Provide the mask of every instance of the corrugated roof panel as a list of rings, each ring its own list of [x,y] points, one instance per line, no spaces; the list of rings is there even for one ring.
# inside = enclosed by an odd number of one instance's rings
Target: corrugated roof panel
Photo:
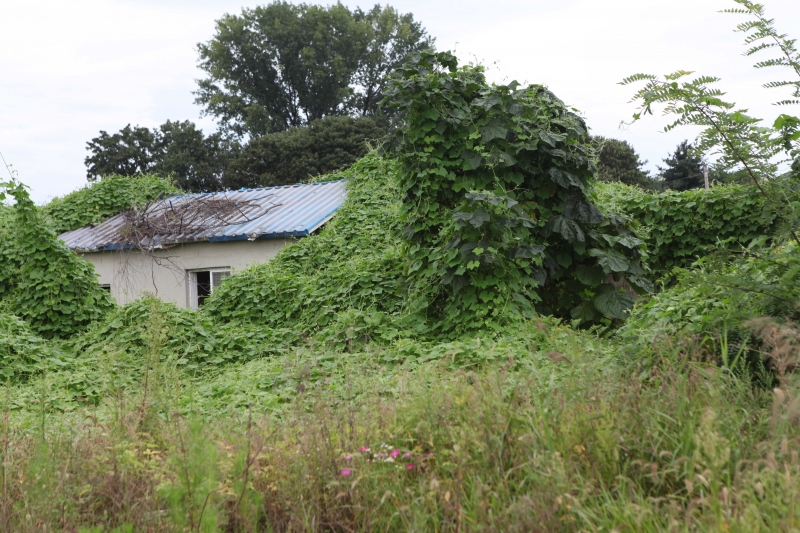
[[[344,201],[347,194],[345,180],[306,184],[177,196],[152,204],[145,215],[153,217],[172,212],[175,208],[187,207],[187,203],[198,204],[223,198],[230,208],[242,201],[243,207],[221,222],[210,217],[192,224],[188,231],[155,238],[156,244],[163,245],[204,241],[214,242],[262,238],[300,237],[308,235],[330,219]],[[130,246],[123,235],[130,227],[124,214],[118,214],[96,225],[91,225],[63,233],[59,237],[74,251],[88,252],[118,249]]]

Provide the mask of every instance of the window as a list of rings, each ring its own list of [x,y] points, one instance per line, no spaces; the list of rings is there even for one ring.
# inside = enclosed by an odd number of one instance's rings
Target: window
[[[100,288],[109,292],[111,292],[111,285],[109,284],[100,284]]]
[[[196,308],[203,305],[207,297],[211,295],[215,289],[221,284],[222,280],[230,275],[230,268],[218,268],[220,269],[201,270],[189,272],[190,292],[190,302],[192,307]]]

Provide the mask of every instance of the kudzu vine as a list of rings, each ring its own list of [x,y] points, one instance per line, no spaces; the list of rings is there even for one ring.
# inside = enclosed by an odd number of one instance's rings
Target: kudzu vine
[[[481,67],[457,65],[457,58],[450,53],[425,52],[414,55],[393,77],[385,94],[384,105],[399,111],[405,121],[382,150],[401,161],[402,217],[407,248],[406,276],[409,284],[411,310],[433,320],[439,330],[455,332],[484,327],[499,328],[510,319],[530,317],[539,312],[593,323],[625,318],[634,298],[606,281],[626,281],[641,292],[653,289],[640,264],[644,244],[615,216],[602,214],[587,198],[595,170],[594,156],[583,119],[543,86],[488,85]]]
[[[0,296],[7,311],[26,321],[34,332],[45,338],[67,337],[89,325],[114,307],[110,294],[99,286],[92,264],[71,252],[41,220],[37,209],[24,185],[14,181],[0,184],[0,202],[11,196],[15,199],[13,223],[9,241],[2,249],[5,271],[0,279]]]

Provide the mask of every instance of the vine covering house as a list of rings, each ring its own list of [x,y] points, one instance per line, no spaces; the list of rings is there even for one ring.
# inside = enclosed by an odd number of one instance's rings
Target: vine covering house
[[[154,201],[141,208],[133,208],[113,216],[98,224],[91,224],[59,235],[69,248],[94,264],[100,282],[120,304],[130,302],[145,293],[154,293],[162,299],[184,307],[199,307],[227,275],[253,264],[269,260],[282,248],[294,240],[311,234],[331,218],[347,195],[345,181],[341,181],[175,196]]]

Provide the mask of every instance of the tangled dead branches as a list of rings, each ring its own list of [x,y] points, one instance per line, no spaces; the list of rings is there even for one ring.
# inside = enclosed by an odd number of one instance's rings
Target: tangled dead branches
[[[145,253],[175,243],[199,240],[221,228],[246,223],[259,218],[280,205],[268,200],[271,194],[255,199],[239,199],[229,197],[226,192],[211,194],[162,199],[153,202],[142,209],[134,207],[123,213],[125,222],[120,231],[121,243]]]
[[[123,221],[114,239],[120,246],[122,257],[115,276],[129,292],[135,292],[135,287],[131,283],[134,275],[149,275],[153,280],[153,289],[157,295],[158,289],[154,279],[155,267],[163,267],[172,271],[178,283],[185,275],[184,268],[175,257],[164,251],[179,243],[202,241],[224,228],[254,221],[282,205],[270,199],[275,194],[264,191],[264,196],[246,199],[234,197],[225,192],[177,197],[156,200],[141,208],[133,207],[122,214]],[[134,261],[132,252],[141,259]]]

